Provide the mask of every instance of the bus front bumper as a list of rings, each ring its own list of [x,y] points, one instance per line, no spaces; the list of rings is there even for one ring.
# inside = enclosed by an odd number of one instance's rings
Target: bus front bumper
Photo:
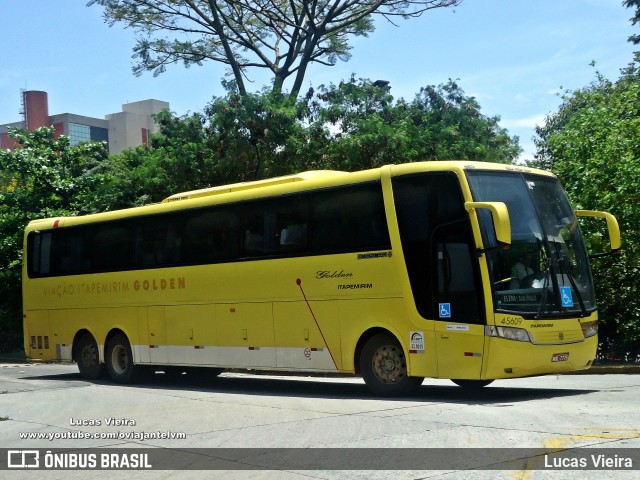
[[[590,368],[595,358],[598,341],[596,335],[579,342],[562,344],[542,345],[537,345],[527,342],[516,341],[493,337],[489,338],[489,349],[490,355],[487,356],[487,363],[483,378],[490,379],[516,378],[521,377],[568,372]]]

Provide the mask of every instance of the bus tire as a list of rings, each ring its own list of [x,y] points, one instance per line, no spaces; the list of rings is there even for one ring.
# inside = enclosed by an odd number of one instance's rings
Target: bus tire
[[[108,341],[105,356],[105,362],[107,371],[109,375],[114,382],[123,384],[132,383],[139,378],[140,368],[134,365],[132,351],[130,343],[125,335],[121,334],[116,334]]]
[[[420,377],[412,377],[407,375],[407,363],[405,354],[400,344],[393,335],[386,333],[379,333],[372,337],[365,343],[360,356],[360,371],[367,386],[374,394],[381,396],[388,396],[407,395],[413,393],[422,383],[424,379]]]
[[[98,346],[96,341],[91,333],[85,333],[79,338],[75,347],[75,357],[80,374],[85,378],[91,380],[99,378],[103,373],[103,369],[104,365],[100,363]]]
[[[478,390],[492,383],[495,380],[479,380],[457,379],[450,380],[457,385],[465,389],[470,390]]]

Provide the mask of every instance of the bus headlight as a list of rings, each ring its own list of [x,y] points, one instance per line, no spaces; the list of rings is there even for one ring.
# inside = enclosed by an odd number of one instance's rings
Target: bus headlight
[[[512,327],[506,327],[487,325],[485,328],[485,334],[488,336],[503,338],[510,340],[526,342],[532,342],[528,332],[524,329]]]
[[[594,322],[590,322],[582,323],[581,325],[584,337],[587,338],[597,335],[598,331],[598,323],[599,322],[595,321]]]

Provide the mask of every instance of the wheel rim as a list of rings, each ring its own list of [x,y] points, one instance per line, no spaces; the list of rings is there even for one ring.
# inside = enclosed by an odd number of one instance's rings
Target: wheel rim
[[[379,348],[373,355],[372,362],[373,372],[380,381],[387,384],[395,384],[401,381],[406,375],[406,364],[403,352],[400,348],[392,345],[386,345]]]
[[[111,363],[113,370],[116,374],[123,374],[127,369],[129,365],[129,357],[127,351],[125,347],[121,345],[117,345],[112,352],[111,359]]]
[[[97,351],[95,346],[91,344],[86,345],[82,348],[81,355],[81,360],[83,365],[87,367],[93,367],[98,364]]]

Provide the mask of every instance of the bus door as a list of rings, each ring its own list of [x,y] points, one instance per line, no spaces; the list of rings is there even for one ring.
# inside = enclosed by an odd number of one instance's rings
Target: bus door
[[[482,301],[479,268],[468,214],[465,209],[459,180],[454,172],[431,172],[399,176],[393,179],[393,189],[398,225],[406,267],[417,312],[426,320],[433,319],[437,362],[437,376],[445,378],[479,379],[482,365],[485,315]]]
[[[479,299],[481,288],[477,281],[478,276],[474,267],[475,257],[463,224],[445,226],[440,233],[436,232],[433,253],[437,281],[434,286],[434,309],[436,313],[435,332],[438,363],[438,376],[444,378],[467,379],[480,379],[483,356],[485,315]]]

